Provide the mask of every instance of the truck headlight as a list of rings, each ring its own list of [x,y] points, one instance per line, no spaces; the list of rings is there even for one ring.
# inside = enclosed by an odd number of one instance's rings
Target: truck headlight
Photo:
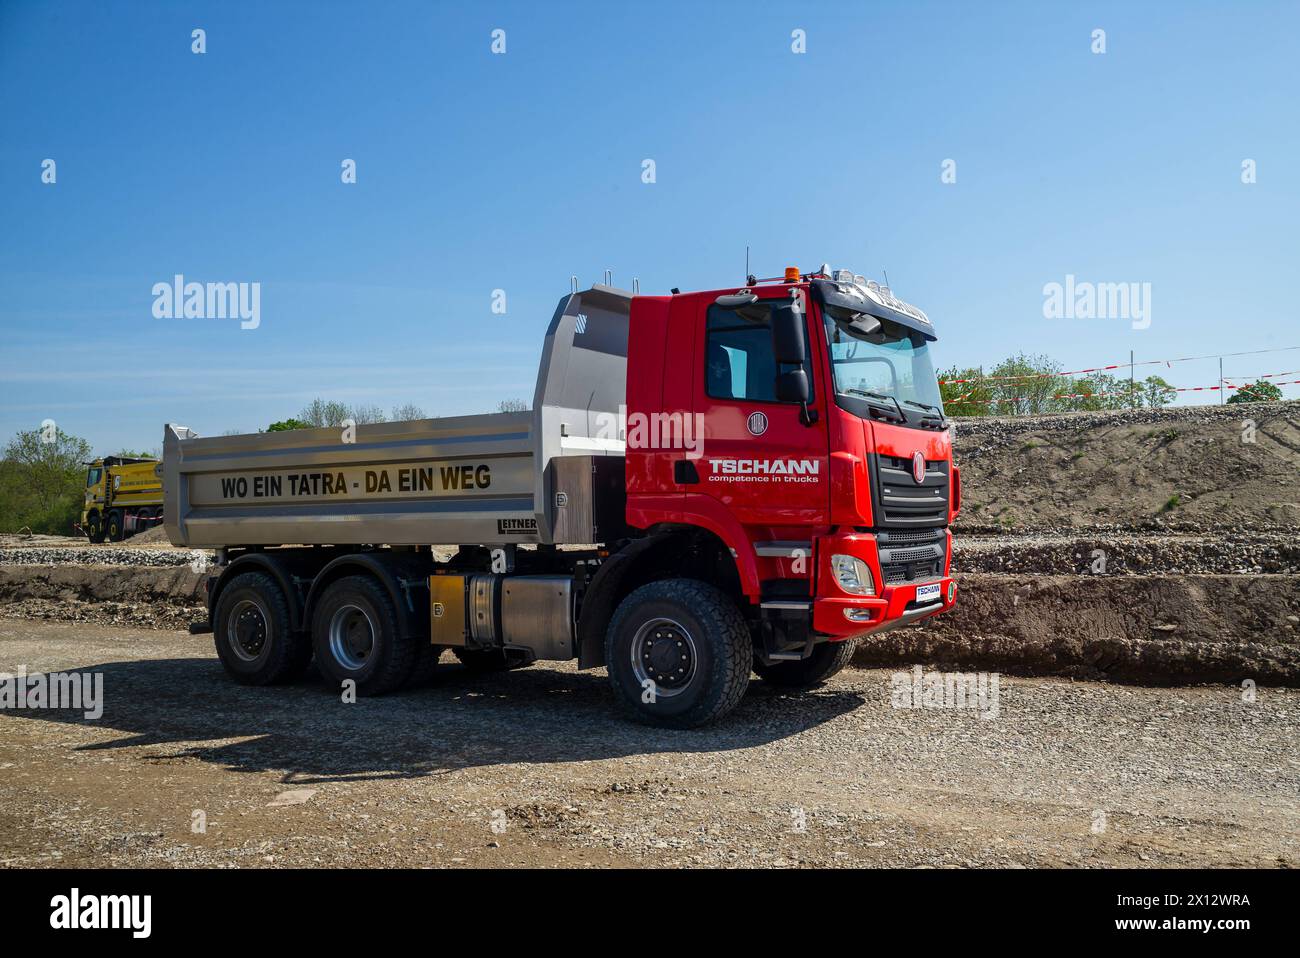
[[[833,554],[831,558],[831,567],[837,583],[842,590],[851,594],[871,596],[875,595],[875,585],[870,569],[864,562],[853,556],[838,554]]]

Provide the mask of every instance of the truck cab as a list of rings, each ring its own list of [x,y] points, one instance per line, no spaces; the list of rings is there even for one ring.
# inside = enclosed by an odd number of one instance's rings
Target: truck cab
[[[948,528],[960,505],[960,484],[930,352],[936,334],[924,313],[859,275],[827,267],[806,276],[791,268],[782,279],[711,291],[633,300],[629,349],[628,422],[661,413],[693,420],[683,431],[694,443],[634,442],[629,429],[627,460],[628,521],[647,532],[694,527],[715,533],[735,559],[741,592],[762,620],[767,641],[755,650],[760,662],[800,661],[809,644],[841,641],[918,620],[950,608],[957,592],[950,576],[951,535]]]
[[[86,463],[87,468],[81,529],[91,542],[120,541],[161,521],[163,513],[162,480],[162,464],[156,459],[118,456],[109,456]]]

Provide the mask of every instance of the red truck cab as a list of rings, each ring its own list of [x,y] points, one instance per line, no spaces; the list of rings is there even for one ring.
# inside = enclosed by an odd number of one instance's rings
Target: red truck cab
[[[686,527],[706,530],[721,540],[734,559],[741,591],[770,636],[755,656],[777,662],[814,642],[840,641],[915,621],[948,609],[955,603],[949,526],[960,506],[960,481],[929,349],[936,336],[926,315],[860,275],[825,268],[810,275],[791,269],[783,279],[706,292],[637,297],[632,301],[628,348],[626,482],[628,524],[645,532]]]

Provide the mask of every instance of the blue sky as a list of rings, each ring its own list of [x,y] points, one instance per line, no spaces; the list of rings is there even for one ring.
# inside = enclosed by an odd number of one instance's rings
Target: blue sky
[[[742,283],[745,245],[760,276],[826,262],[877,277],[886,269],[895,292],[925,309],[937,325],[939,363],[991,364],[1017,350],[1048,354],[1072,369],[1128,358],[1151,359],[1300,345],[1295,298],[1300,214],[1300,73],[1295,54],[1300,4],[1268,3],[439,4],[103,2],[0,3],[0,439],[49,417],[102,452],[160,446],[163,422],[185,423],[203,434],[254,429],[294,414],[315,395],[386,407],[410,401],[437,415],[488,411],[502,398],[530,398],[544,328],[572,273],[588,284],[612,267],[618,286],[639,277],[643,293]],[[154,318],[152,287],[179,272],[191,281],[261,282],[261,326],[247,331],[231,320]],[[1070,275],[1093,282],[1150,282],[1152,321],[1044,319],[1042,286]],[[1299,351],[1226,360],[1229,378],[1300,369]],[[1218,365],[1210,360],[1160,371],[1176,385],[1214,384]],[[192,29],[206,30],[207,53],[191,53]],[[491,31],[506,30],[506,54],[491,53]],[[1241,183],[1242,160],[1257,162],[1257,183]],[[506,290],[507,314],[492,313],[492,290]],[[45,158],[57,161],[57,183],[40,182]],[[1106,54],[1089,51],[1095,28],[1106,30]],[[342,184],[340,164],[355,159],[357,183]],[[957,183],[941,183],[943,160],[956,160]],[[805,29],[807,53],[792,53],[792,30]],[[656,183],[641,183],[644,158],[656,161]]]

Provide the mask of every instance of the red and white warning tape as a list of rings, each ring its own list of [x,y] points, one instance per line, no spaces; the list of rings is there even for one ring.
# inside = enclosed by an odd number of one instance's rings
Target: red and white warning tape
[[[960,404],[1004,403],[1028,401],[1096,398],[1128,396],[1128,393],[1118,392],[1064,394],[1055,394],[1049,397],[1013,397],[982,399],[968,399],[970,392],[961,397],[943,402],[945,407]],[[1225,381],[1223,386],[1168,387],[1177,392],[1189,392],[1231,390],[1250,390],[1254,384],[1236,385]],[[1264,375],[1252,378],[1259,379],[1269,378],[1290,373]],[[1300,384],[1300,380],[1279,382],[1275,385]]]
[[[1233,353],[1146,361],[1129,364],[1125,363],[1112,364],[1073,371],[1036,373],[1012,376],[985,376],[962,379],[940,380],[941,385],[961,384],[978,382],[1031,380],[1056,376],[1068,376],[1155,365],[1169,366],[1174,363],[1209,359],[1226,358],[1248,355],[1296,350],[1299,346],[1293,346]],[[1290,373],[1274,374],[1272,375],[1285,375]]]

